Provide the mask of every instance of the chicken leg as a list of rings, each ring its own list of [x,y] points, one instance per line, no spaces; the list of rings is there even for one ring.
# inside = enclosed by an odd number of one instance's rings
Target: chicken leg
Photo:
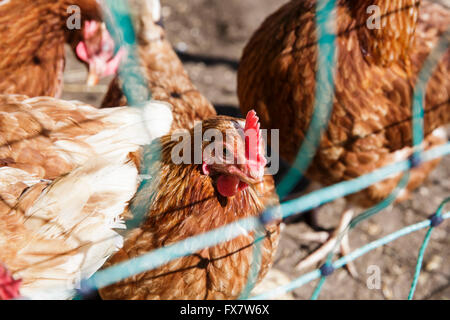
[[[347,255],[350,251],[348,236],[346,231],[354,215],[354,208],[348,204],[347,208],[342,215],[338,226],[331,234],[321,247],[301,261],[296,265],[296,270],[304,270],[315,265],[326,258],[329,253],[334,250],[339,244],[340,250],[342,255]],[[307,239],[315,239],[322,243],[324,236],[324,231],[303,235],[302,238]],[[351,264],[347,265],[348,270],[353,277],[357,276],[356,268]]]

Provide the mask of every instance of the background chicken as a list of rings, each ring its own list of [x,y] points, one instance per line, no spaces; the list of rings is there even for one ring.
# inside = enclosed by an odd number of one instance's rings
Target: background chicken
[[[80,59],[86,63],[90,70],[89,83],[96,84],[96,78],[114,74],[118,66],[118,60],[121,56],[114,55],[114,43],[106,30],[99,21],[101,17],[99,9],[95,0],[76,0],[72,1],[62,0],[13,0],[0,3],[0,93],[15,94],[24,94],[30,96],[51,96],[58,97],[61,93],[65,58],[64,43],[69,43],[76,52]],[[76,17],[76,11],[72,10],[72,6],[77,6],[80,10],[80,30],[68,28]]]
[[[170,152],[176,144],[167,137],[162,139],[161,178],[143,191],[144,199],[137,195],[135,202],[148,202],[148,194],[154,194],[153,203],[145,223],[128,237],[123,249],[106,264],[111,265],[140,255],[157,248],[216,228],[245,217],[258,215],[267,206],[277,204],[272,176],[263,176],[264,161],[260,163],[256,173],[247,167],[223,166],[207,169],[204,164],[174,165]],[[249,269],[251,264],[253,235],[249,234],[202,251],[195,255],[176,260],[160,268],[146,272],[106,288],[100,291],[102,297],[108,299],[236,299],[246,284]],[[232,131],[237,147],[233,157],[245,159],[248,146],[242,138],[246,126],[235,119],[226,117],[217,117],[214,108],[195,88],[167,39],[163,28],[156,23],[159,19],[159,1],[131,1],[139,44],[139,52],[144,71],[154,98],[170,102],[174,119],[172,129],[192,129],[187,134],[193,137],[194,121],[203,121],[203,130],[216,129],[225,134],[226,129]],[[268,235],[263,244],[263,257],[259,279],[263,278],[272,262],[278,240],[279,229],[276,223],[267,227]],[[126,99],[121,90],[119,80],[115,79],[109,89],[102,106],[107,107],[127,104]],[[246,120],[254,123],[253,127],[259,132],[258,118],[250,112]],[[153,163],[152,154],[144,161]],[[150,176],[154,175],[153,168],[148,168]],[[247,178],[254,187],[248,187],[246,183]]]
[[[173,129],[188,128],[192,127],[195,121],[205,120],[217,114],[215,109],[205,97],[194,86],[180,60],[166,37],[164,29],[157,22],[161,20],[159,0],[147,0],[143,1],[130,1],[131,8],[142,8],[134,9],[133,20],[138,33],[140,63],[148,80],[148,84],[154,99],[169,102],[173,107],[173,114],[174,118]],[[111,84],[102,104],[104,108],[128,105],[127,101],[122,91],[119,79],[116,77]]]
[[[323,137],[314,161],[306,174],[310,179],[326,185],[357,177],[387,164],[407,158],[412,154],[411,110],[413,89],[424,61],[441,36],[448,36],[446,29],[450,23],[450,11],[442,6],[425,1],[419,2],[414,0],[402,1],[354,1],[338,0],[336,28],[337,40],[337,68],[335,78],[335,93],[333,111],[327,131]],[[289,2],[268,18],[254,35],[245,49],[239,69],[238,90],[242,112],[255,108],[260,116],[263,127],[280,129],[280,152],[282,157],[293,163],[307,130],[314,103],[315,74],[317,58],[315,11],[316,0]],[[425,149],[443,143],[447,139],[434,130],[449,122],[450,108],[450,77],[450,52],[446,51],[428,84],[425,105]],[[369,206],[385,198],[397,186],[400,176],[373,185],[369,188],[349,198],[359,205]],[[403,195],[419,185],[439,161],[434,161],[420,166],[411,171],[410,181]],[[366,26],[366,21],[371,15],[365,12],[369,5],[377,5],[381,10],[381,28],[369,30]],[[317,261],[327,252],[323,251],[301,266],[307,266]],[[347,211],[346,220],[353,214]]]
[[[171,125],[171,112],[166,104],[149,102],[142,111],[130,108],[120,108],[100,110],[84,104],[42,97],[35,98],[13,95],[0,95],[0,262],[20,284],[20,295],[33,299],[66,299],[71,297],[80,280],[89,277],[102,266],[106,259],[122,245],[122,238],[115,231],[125,228],[122,216],[129,202],[136,192],[140,180],[138,176],[138,164],[135,160],[143,145],[149,144],[153,139],[168,132]],[[8,283],[2,281],[0,288],[0,293]]]

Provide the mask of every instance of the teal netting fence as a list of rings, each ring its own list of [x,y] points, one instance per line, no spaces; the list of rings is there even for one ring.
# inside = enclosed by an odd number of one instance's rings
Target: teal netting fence
[[[412,110],[413,142],[414,153],[410,159],[394,163],[352,180],[339,183],[316,191],[296,199],[284,202],[278,206],[266,209],[259,217],[246,218],[216,229],[155,250],[136,258],[113,266],[98,272],[89,279],[82,281],[82,293],[104,287],[129,277],[161,266],[173,260],[193,254],[198,251],[230,240],[240,235],[254,232],[253,262],[248,275],[248,282],[239,298],[248,299],[258,277],[261,255],[261,243],[265,236],[264,225],[273,221],[315,208],[321,205],[362,190],[395,174],[403,174],[396,188],[386,199],[354,218],[343,232],[321,268],[305,274],[286,285],[251,298],[252,299],[267,299],[295,289],[319,278],[318,284],[312,295],[312,299],[317,299],[328,275],[372,250],[411,233],[425,228],[429,228],[419,252],[414,276],[408,298],[412,299],[416,288],[422,265],[424,253],[434,228],[450,217],[450,212],[443,213],[445,204],[450,202],[450,198],[445,199],[436,211],[429,219],[404,228],[368,244],[337,260],[333,261],[335,250],[343,236],[361,222],[373,216],[392,203],[398,194],[407,185],[409,178],[409,170],[421,163],[445,156],[450,153],[450,143],[426,151],[422,150],[424,119],[424,100],[427,83],[440,59],[450,45],[450,27],[432,51],[426,60],[415,85]],[[317,50],[319,56],[316,77],[315,107],[307,134],[292,168],[277,187],[277,192],[282,200],[293,189],[309,166],[319,145],[322,134],[326,129],[332,110],[334,91],[334,78],[336,50],[335,16],[337,0],[318,0],[316,7],[316,21],[318,33]],[[121,67],[120,76],[130,105],[138,107],[140,103],[152,98],[144,77],[139,72],[139,62],[136,52],[136,40],[127,0],[107,0],[103,6],[108,27],[119,46],[127,48],[128,57]],[[136,216],[143,217],[143,212],[133,212]]]

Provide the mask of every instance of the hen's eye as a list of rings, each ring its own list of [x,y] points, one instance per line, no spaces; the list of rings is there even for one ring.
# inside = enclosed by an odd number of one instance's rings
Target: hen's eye
[[[224,158],[227,158],[232,157],[232,153],[226,148],[223,148],[223,154]]]

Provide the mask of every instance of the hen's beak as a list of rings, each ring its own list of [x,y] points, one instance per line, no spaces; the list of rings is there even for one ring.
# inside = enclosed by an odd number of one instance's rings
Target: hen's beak
[[[99,82],[99,76],[93,70],[89,70],[89,73],[87,79],[87,86],[90,87],[96,86]]]
[[[244,182],[250,186],[254,186],[262,181],[262,179],[257,179],[251,178],[245,175],[243,175],[238,178],[243,182]]]
[[[245,183],[254,189],[256,185],[262,182],[264,178],[260,177],[255,177],[245,173],[242,171],[239,172],[236,172],[234,173],[240,180],[241,181]]]
[[[102,77],[106,77],[112,75],[116,75],[118,72],[120,64],[124,56],[126,56],[127,49],[121,48],[112,59],[106,61],[101,57],[93,58],[89,65],[89,74],[87,80],[87,85],[91,87],[97,85]]]

